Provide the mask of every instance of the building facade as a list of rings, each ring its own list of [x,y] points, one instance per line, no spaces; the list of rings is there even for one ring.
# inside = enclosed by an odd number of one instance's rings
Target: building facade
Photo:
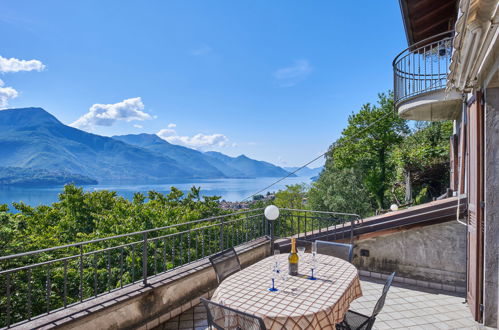
[[[399,0],[409,47],[398,55],[393,62],[394,72],[394,91],[396,108],[400,116],[407,119],[436,121],[441,120],[454,120],[454,134],[450,139],[451,153],[450,157],[451,171],[450,186],[455,196],[466,197],[468,206],[465,219],[456,218],[467,230],[467,302],[476,321],[481,322],[488,326],[498,327],[499,211],[499,30],[498,0]]]

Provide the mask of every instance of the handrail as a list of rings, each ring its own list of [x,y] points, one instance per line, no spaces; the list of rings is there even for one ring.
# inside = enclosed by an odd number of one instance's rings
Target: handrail
[[[263,208],[257,208],[259,209],[254,209],[236,212],[224,215],[216,216],[182,223],[161,227],[135,232],[123,234],[100,238],[88,241],[84,241],[60,246],[37,250],[19,253],[17,254],[5,256],[0,256],[0,261],[1,261],[13,258],[25,256],[67,248],[74,247],[78,247],[94,243],[120,238],[138,235],[162,230],[169,229],[181,226],[190,225],[202,222],[210,221],[232,216],[244,214],[257,211],[263,210]]]
[[[392,62],[392,67],[394,66],[397,61],[398,57],[404,53],[404,52],[409,51],[414,52],[423,48],[427,46],[429,44],[425,44],[429,41],[442,36],[447,35],[453,36],[454,32],[454,30],[449,30],[430,37],[424,39],[408,47],[396,55],[396,56]],[[415,50],[411,51],[415,46],[422,45],[420,44],[424,44],[424,46],[420,47]]]
[[[446,88],[452,52],[452,44],[454,31],[448,31],[432,36],[410,46],[397,54],[392,63],[394,78],[394,99],[395,105],[409,98],[428,92]]]
[[[354,216],[360,218],[361,218],[360,215],[351,213],[334,212],[326,211],[320,211],[310,210],[298,209],[284,208],[280,208],[280,210],[289,211],[308,212],[313,213],[324,214],[335,215],[339,215]]]

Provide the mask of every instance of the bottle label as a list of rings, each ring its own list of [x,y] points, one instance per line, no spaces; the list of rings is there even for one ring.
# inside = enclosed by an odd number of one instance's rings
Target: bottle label
[[[289,263],[289,275],[294,276],[298,275],[298,264],[296,263]]]

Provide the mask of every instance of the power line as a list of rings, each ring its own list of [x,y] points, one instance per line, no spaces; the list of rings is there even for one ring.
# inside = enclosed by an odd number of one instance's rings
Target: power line
[[[274,182],[268,186],[253,194],[243,199],[243,201],[249,199],[258,194],[265,191],[271,187],[284,180],[293,175],[305,167],[314,162],[320,158],[326,155],[328,151],[325,152],[315,158],[304,165],[291,172],[287,175]]]
[[[301,166],[292,172],[276,181],[266,187],[251,195],[243,199],[243,201],[247,200],[265,191],[280,182],[288,178],[315,161],[324,156],[330,151],[328,150],[305,164]],[[384,115],[380,117],[357,133],[348,139],[341,140],[335,147],[337,147],[356,138],[369,129],[381,120],[386,118],[387,116],[392,114],[389,112]]]

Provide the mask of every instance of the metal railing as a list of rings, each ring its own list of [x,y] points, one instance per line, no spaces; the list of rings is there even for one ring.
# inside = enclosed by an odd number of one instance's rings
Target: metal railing
[[[55,247],[0,257],[0,328],[27,321],[103,295],[136,283],[148,284],[148,279],[218,252],[262,237],[287,236],[299,235],[308,236],[343,226],[348,222],[354,223],[360,217],[351,214],[288,209],[281,209],[281,216],[273,225],[272,231],[270,222],[264,218],[263,209],[255,209],[152,229]]]
[[[330,240],[348,239],[353,242],[353,232],[356,224],[358,224],[361,218],[357,214],[334,212],[315,211],[307,210],[280,208],[280,217],[276,222],[275,236],[280,237],[285,237],[296,236],[297,238],[312,239],[320,238]]]
[[[431,37],[414,44],[397,55],[393,61],[394,81],[394,97],[395,105],[411,97],[427,92],[446,88],[452,52],[452,47],[454,31],[448,31]]]

